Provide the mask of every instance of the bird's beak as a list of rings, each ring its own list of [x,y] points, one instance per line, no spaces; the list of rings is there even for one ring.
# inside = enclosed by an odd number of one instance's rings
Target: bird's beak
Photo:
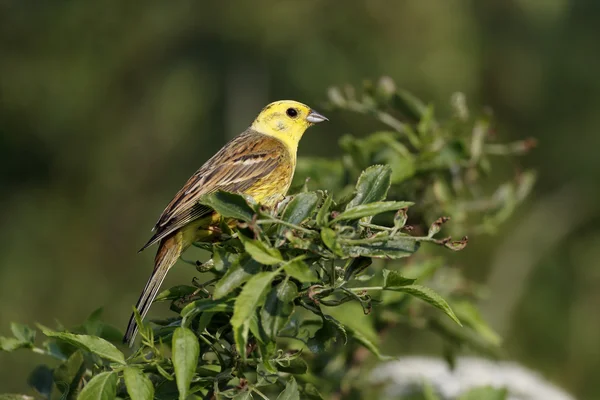
[[[327,120],[329,119],[324,116],[313,110],[311,110],[307,116],[306,119],[308,122],[314,124],[325,121],[329,121]]]

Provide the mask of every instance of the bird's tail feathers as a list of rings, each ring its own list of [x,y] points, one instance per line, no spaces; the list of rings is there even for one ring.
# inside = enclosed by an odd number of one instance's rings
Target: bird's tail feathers
[[[155,268],[144,289],[136,305],[142,319],[145,317],[153,301],[157,295],[161,285],[165,278],[170,268],[176,263],[181,253],[181,244],[178,239],[177,234],[162,240],[155,259]],[[131,315],[123,341],[132,347],[139,328],[135,320],[135,314]]]

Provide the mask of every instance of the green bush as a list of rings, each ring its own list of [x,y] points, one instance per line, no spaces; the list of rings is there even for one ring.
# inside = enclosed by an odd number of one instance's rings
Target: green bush
[[[532,146],[531,140],[505,144],[491,142],[489,114],[473,117],[460,93],[452,98],[453,115],[442,122],[436,119],[432,108],[400,89],[387,77],[374,84],[367,83],[359,97],[353,88],[329,89],[329,109],[364,114],[379,121],[385,129],[362,137],[344,136],[339,143],[344,154],[338,159],[299,158],[295,188],[276,210],[265,209],[248,198],[225,192],[214,193],[202,200],[223,215],[240,221],[232,230],[224,223],[221,243],[197,245],[212,254],[208,263],[193,263],[201,274],[193,283],[164,290],[155,301],[169,301],[174,316],[140,326],[141,346],[127,356],[119,349],[121,332],[100,320],[100,310],[93,313],[83,325],[72,329],[37,327],[46,338],[41,345],[36,343],[36,331],[20,324],[11,324],[12,337],[0,337],[2,351],[26,349],[57,359],[57,364],[39,366],[32,373],[28,382],[41,398],[130,399],[236,398],[319,399],[333,395],[356,398],[370,388],[364,368],[370,360],[389,358],[378,349],[382,333],[396,325],[433,332],[443,337],[448,362],[463,345],[492,356],[499,355],[500,338],[484,323],[475,305],[482,289],[464,278],[452,264],[449,250],[462,250],[467,244],[467,236],[493,232],[529,193],[535,176],[528,171],[499,186],[486,182],[496,157],[523,153]],[[440,236],[444,230],[458,238]]]

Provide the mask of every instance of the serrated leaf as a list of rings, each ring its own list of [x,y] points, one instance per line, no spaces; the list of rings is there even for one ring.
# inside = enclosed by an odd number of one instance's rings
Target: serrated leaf
[[[123,376],[127,391],[131,400],[152,400],[154,397],[154,388],[152,383],[148,377],[139,369],[134,367],[128,367],[123,370]]]
[[[217,191],[203,196],[198,203],[209,207],[218,212],[217,213],[226,218],[233,218],[247,222],[251,221],[255,213],[248,203],[246,198],[242,195],[221,191]]]
[[[197,288],[192,286],[186,285],[178,285],[165,290],[158,294],[154,300],[154,302],[167,301],[179,299],[183,297],[187,296],[195,292]]]
[[[394,211],[414,205],[412,202],[400,201],[381,201],[372,203],[358,205],[346,210],[335,217],[332,222],[347,220],[353,220],[365,217],[370,217],[385,212]]]
[[[287,323],[294,310],[294,300],[299,292],[296,286],[293,282],[284,280],[283,282],[271,289],[267,296],[265,303],[260,312],[262,326],[266,334],[270,339],[275,340],[279,332]]]
[[[296,279],[302,283],[308,283],[313,282],[318,280],[315,274],[308,266],[304,261],[300,260],[295,260],[288,263],[284,266],[284,271],[290,276]]]
[[[292,200],[286,206],[281,216],[281,219],[295,225],[300,225],[305,220],[312,216],[320,197],[315,192],[306,192],[304,193],[300,193],[294,196]],[[278,229],[279,235],[286,227],[281,225]]]
[[[356,195],[345,208],[348,210],[359,205],[382,201],[387,196],[387,192],[391,184],[391,168],[386,165],[374,165],[364,170],[359,177],[356,187]]]
[[[290,376],[287,381],[285,389],[278,395],[277,400],[300,400],[300,395],[296,381],[294,377]]]
[[[459,325],[462,326],[462,324],[450,307],[446,301],[438,294],[430,288],[418,285],[410,285],[406,286],[397,287],[389,288],[385,288],[385,290],[389,290],[403,292],[419,298],[424,301],[437,308],[441,310],[449,317]]]
[[[176,380],[180,400],[185,400],[189,392],[189,387],[198,363],[199,351],[199,344],[198,339],[194,333],[188,328],[180,327],[174,331],[172,341],[172,359]]]
[[[253,259],[262,264],[267,265],[274,265],[279,263],[283,261],[281,254],[277,249],[270,247],[266,244],[257,240],[250,239],[243,236],[244,235],[238,235],[243,244],[246,251]]]
[[[250,278],[261,270],[261,265],[255,259],[245,258],[242,260],[234,263],[230,266],[225,274],[216,284],[213,294],[213,298],[216,299],[222,298],[238,287],[249,280]]]
[[[116,393],[118,378],[117,372],[102,372],[91,379],[83,388],[77,399],[80,400],[114,400],[116,397]]]
[[[53,380],[53,375],[52,371],[48,366],[44,365],[39,365],[29,374],[27,381],[28,385],[31,387],[43,397],[46,398],[50,398],[54,381]]]
[[[13,334],[19,341],[29,343],[33,343],[36,335],[36,331],[32,329],[25,325],[13,322],[12,322],[10,326]]]
[[[278,271],[272,272],[261,272],[253,276],[244,286],[240,294],[237,298],[234,305],[234,312],[230,322],[233,327],[236,345],[238,351],[245,359],[245,349],[247,337],[249,320],[254,314],[257,308],[261,305],[264,300],[264,296],[272,281],[277,276]]]
[[[334,230],[330,228],[323,228],[321,231],[321,238],[324,244],[335,254],[341,257],[344,256],[344,252],[340,244],[337,239],[337,236]]]
[[[415,279],[405,277],[398,272],[393,270],[383,269],[383,276],[384,280],[383,284],[384,288],[390,288],[410,285],[414,283]]]
[[[416,252],[420,248],[420,243],[414,240],[413,240],[400,237],[387,240],[383,239],[381,242],[367,242],[360,244],[354,244],[350,245],[342,244],[342,250],[343,254],[350,257],[356,257],[361,256],[373,258],[386,258],[395,259],[407,257]]]
[[[125,364],[125,359],[123,353],[112,344],[104,339],[94,336],[74,334],[66,332],[55,332],[43,326],[39,325],[39,327],[46,336],[56,338],[66,342],[78,348],[95,354],[101,357],[121,364]]]

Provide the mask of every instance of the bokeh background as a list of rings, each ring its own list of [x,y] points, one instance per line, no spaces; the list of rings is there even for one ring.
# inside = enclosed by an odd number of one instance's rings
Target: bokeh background
[[[97,307],[104,306],[106,321],[123,328],[151,269],[154,249],[137,255],[159,213],[190,174],[231,137],[245,128],[264,104],[276,99],[294,98],[319,108],[328,87],[389,74],[402,87],[435,104],[439,114],[445,115],[453,91],[464,91],[472,106],[491,106],[495,111],[498,135],[508,140],[536,136],[540,146],[519,163],[540,172],[534,195],[497,236],[473,238],[465,251],[455,257],[471,275],[490,286],[489,298],[483,305],[487,319],[503,336],[510,356],[583,399],[600,399],[600,265],[600,111],[600,3],[593,0],[382,1],[194,1],[137,3],[106,0],[91,2],[44,2],[17,0],[0,3],[0,334],[9,334],[9,322],[54,324],[55,318],[67,326],[79,323]],[[329,124],[313,128],[300,145],[300,155],[336,156],[336,141],[343,133],[365,133],[336,113]],[[43,359],[26,353],[0,354],[0,391],[25,391],[27,371]],[[168,277],[167,283],[188,282],[194,271],[182,265]]]

